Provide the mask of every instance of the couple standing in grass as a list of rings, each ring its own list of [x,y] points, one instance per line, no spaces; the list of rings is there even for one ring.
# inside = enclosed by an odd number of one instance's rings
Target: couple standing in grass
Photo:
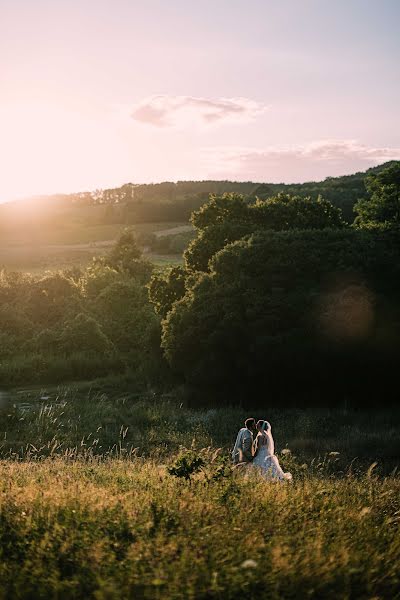
[[[292,475],[283,471],[274,452],[274,442],[271,431],[271,426],[269,422],[264,420],[260,420],[256,423],[254,418],[248,418],[245,422],[245,426],[239,430],[232,453],[232,459],[235,464],[258,469],[262,476],[270,480],[292,480]]]

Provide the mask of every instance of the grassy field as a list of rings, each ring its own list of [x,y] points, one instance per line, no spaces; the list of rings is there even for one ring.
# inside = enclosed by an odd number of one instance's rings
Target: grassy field
[[[0,462],[0,474],[2,483],[0,540],[2,549],[0,594],[5,598],[183,598],[397,598],[399,593],[400,541],[398,533],[400,481],[394,478],[380,479],[372,477],[336,479],[307,476],[289,485],[277,485],[229,473],[223,477],[212,462],[190,482],[175,479],[157,461],[140,459],[74,460],[56,458],[38,462]]]
[[[119,376],[104,381],[78,384],[71,386],[49,386],[41,388],[17,389],[0,395],[0,458],[41,458],[47,455],[47,449],[57,441],[57,454],[76,448],[76,452],[82,448],[81,440],[98,439],[96,446],[91,445],[91,452],[108,455],[111,449],[121,444],[120,431],[125,430],[122,447],[128,455],[134,447],[145,457],[156,457],[164,459],[164,455],[178,452],[181,446],[227,448],[231,445],[239,427],[249,413],[240,408],[223,408],[198,411],[185,408],[184,402],[175,397],[133,393],[131,381],[122,382]],[[361,464],[366,469],[374,460],[379,462],[378,468],[388,473],[400,462],[400,413],[388,410],[384,411],[303,410],[274,408],[269,402],[265,410],[255,410],[253,416],[257,418],[266,418],[271,421],[278,451],[288,447],[301,464],[334,452],[340,452],[336,467],[345,471],[352,462],[354,468]],[[32,451],[32,445],[41,451]]]
[[[1,495],[0,504],[0,598],[175,598],[233,599],[247,597],[278,598],[399,598],[400,548],[400,479],[396,473],[400,453],[398,436],[400,416],[396,413],[281,410],[254,411],[254,416],[270,419],[281,464],[293,473],[293,484],[274,484],[230,468],[228,450],[245,415],[241,409],[189,410],[178,399],[154,396],[138,397],[127,391],[117,392],[111,381],[108,389],[91,387],[20,390],[2,397],[0,467]],[[180,457],[202,459],[202,468],[188,480],[171,475],[167,469]]]
[[[0,246],[0,267],[10,270],[30,272],[34,274],[38,274],[48,270],[68,269],[72,267],[86,266],[95,257],[105,254],[109,249],[123,230],[125,226],[118,224],[99,224],[95,225],[71,224],[63,228],[55,227],[49,227],[42,229],[29,229],[14,231],[2,231]],[[187,231],[188,224],[172,222],[161,222],[159,223],[142,223],[132,226],[138,235],[150,233],[161,236]],[[179,264],[183,260],[178,256],[147,253],[148,258],[159,265],[172,264]]]

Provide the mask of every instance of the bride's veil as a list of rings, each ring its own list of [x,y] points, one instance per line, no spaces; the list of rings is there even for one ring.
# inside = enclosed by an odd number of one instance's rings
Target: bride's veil
[[[266,438],[268,451],[269,454],[272,455],[274,454],[274,442],[271,430],[271,426],[269,422],[264,420],[262,423],[261,431],[262,431]]]

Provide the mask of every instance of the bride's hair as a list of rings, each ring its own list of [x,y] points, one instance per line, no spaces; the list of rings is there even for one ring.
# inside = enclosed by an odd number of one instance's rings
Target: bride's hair
[[[271,431],[271,426],[269,422],[265,420],[259,420],[257,423],[257,428],[259,428],[261,432],[266,432]]]
[[[271,431],[271,426],[269,422],[265,420],[259,420],[257,423],[257,427],[259,430],[259,435],[263,440],[263,445],[267,445],[269,450],[270,454],[274,454],[274,443]]]

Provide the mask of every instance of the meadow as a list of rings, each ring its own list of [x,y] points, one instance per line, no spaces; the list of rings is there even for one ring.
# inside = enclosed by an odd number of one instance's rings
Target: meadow
[[[4,229],[1,236],[0,249],[0,267],[13,271],[28,272],[35,274],[41,274],[47,271],[54,271],[76,267],[85,267],[91,263],[93,258],[104,256],[110,249],[125,228],[124,224],[113,224],[95,223],[88,226],[85,222],[71,222],[53,227],[33,227]],[[183,231],[187,231],[188,227],[187,223],[175,222],[156,222],[152,223],[138,223],[132,228],[139,240],[145,241],[149,236],[157,238],[167,237],[176,238]],[[166,252],[156,252],[149,248],[145,248],[145,256],[156,265],[182,264],[181,253],[177,255]]]
[[[128,388],[118,392],[111,382],[109,386],[83,385],[77,387],[18,390],[3,396],[0,421],[1,457],[0,598],[229,598],[398,598],[400,563],[400,481],[397,470],[399,451],[398,430],[400,415],[391,412],[281,410],[268,405],[252,414],[270,419],[281,464],[294,475],[292,484],[273,484],[231,468],[228,453],[237,430],[248,413],[238,407],[192,410],[178,396],[134,395]]]

